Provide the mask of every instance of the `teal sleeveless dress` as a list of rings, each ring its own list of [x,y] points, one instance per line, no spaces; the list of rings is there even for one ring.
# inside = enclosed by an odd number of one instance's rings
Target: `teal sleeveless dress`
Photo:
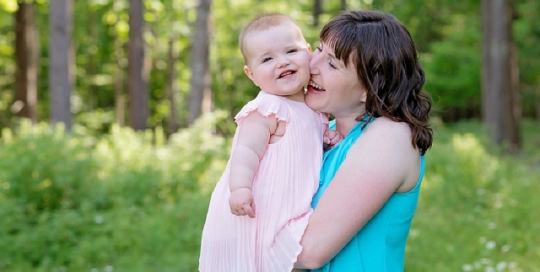
[[[421,166],[419,178],[415,187],[407,193],[394,193],[384,205],[360,230],[333,259],[322,267],[311,271],[322,272],[388,272],[403,271],[406,241],[410,228],[412,219],[416,209],[422,179],[424,174],[425,162],[424,156],[421,156]],[[365,122],[359,122],[342,141],[324,154],[323,163],[320,174],[320,185],[312,201],[312,206],[315,210],[322,195],[332,180],[351,147],[362,134],[362,127]],[[333,120],[330,124],[330,129],[335,129],[335,123]]]

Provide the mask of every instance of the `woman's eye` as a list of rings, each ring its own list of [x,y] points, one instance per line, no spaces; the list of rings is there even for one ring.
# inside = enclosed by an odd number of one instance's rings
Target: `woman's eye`
[[[329,62],[329,66],[333,69],[337,69],[337,66],[335,65],[331,62]]]
[[[319,46],[315,49],[317,50],[321,52],[322,52],[322,50],[321,46]]]

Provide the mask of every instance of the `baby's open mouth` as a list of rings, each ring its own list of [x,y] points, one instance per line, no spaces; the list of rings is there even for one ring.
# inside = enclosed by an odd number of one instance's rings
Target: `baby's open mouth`
[[[293,74],[297,72],[293,71],[289,70],[290,71],[286,71],[281,74],[280,74],[278,78],[282,78]]]

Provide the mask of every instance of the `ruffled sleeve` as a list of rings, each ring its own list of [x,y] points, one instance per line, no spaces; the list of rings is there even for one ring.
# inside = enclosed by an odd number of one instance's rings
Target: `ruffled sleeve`
[[[260,91],[257,97],[253,100],[247,103],[238,113],[235,117],[235,120],[238,125],[240,125],[243,119],[247,116],[253,111],[257,111],[263,116],[267,117],[273,114],[279,121],[283,121],[288,122],[289,118],[288,108],[284,102],[280,99],[285,99],[275,95],[269,94],[263,91]]]
[[[324,125],[326,129],[328,129],[329,123],[330,122],[329,119],[329,115],[325,113],[320,113],[319,111],[319,117],[322,124]]]

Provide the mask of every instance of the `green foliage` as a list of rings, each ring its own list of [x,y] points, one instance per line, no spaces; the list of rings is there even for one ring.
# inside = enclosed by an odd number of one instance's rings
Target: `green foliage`
[[[518,48],[521,98],[522,106],[524,114],[528,116],[534,116],[535,109],[540,102],[540,98],[537,91],[540,90],[540,51],[535,49],[540,42],[540,20],[536,14],[536,10],[540,9],[540,3],[537,1],[527,1],[523,0],[517,2],[516,6],[517,14],[513,29],[516,43]]]
[[[16,5],[15,1],[10,1],[0,0],[0,71],[4,71],[0,75],[0,126],[8,124],[11,122],[12,115],[10,109],[14,99],[15,93],[12,92],[12,88],[10,88],[15,78],[15,64],[14,60],[11,60],[14,55],[14,34],[11,30],[10,17],[13,15],[10,13],[12,4]]]
[[[479,47],[480,42],[479,23],[468,17],[461,15],[455,15],[454,24],[450,28],[452,31],[448,38],[443,41],[432,43],[430,52],[421,55],[421,61],[426,74],[426,82],[425,89],[433,96],[435,103],[435,107],[439,112],[448,110],[449,108],[468,109],[479,109],[481,104],[480,72],[481,60],[481,53]]]
[[[52,130],[45,124],[32,128],[28,121],[23,122],[16,140],[12,138],[10,129],[4,129],[2,137],[4,141],[0,155],[0,168],[8,170],[0,172],[0,180],[4,181],[3,186],[6,190],[6,196],[17,203],[26,205],[24,213],[34,215],[44,210],[55,210],[63,208],[70,209],[80,207],[80,197],[85,195],[88,190],[87,186],[95,177],[95,165],[93,158],[89,156],[87,148],[82,145],[77,138],[69,139],[63,136],[64,132],[60,126]]]
[[[136,133],[130,129],[113,126],[107,135],[97,138],[77,128],[66,136],[61,127],[51,128],[45,125],[33,128],[24,121],[16,131],[3,129],[0,147],[0,265],[0,271],[89,271],[196,271],[197,267],[201,233],[211,190],[224,170],[230,147],[226,140],[209,132],[216,122],[223,122],[224,113],[212,116],[205,116],[193,128],[178,131],[166,143],[160,131]],[[407,244],[406,271],[539,271],[537,266],[540,223],[536,220],[540,215],[536,208],[540,203],[536,195],[539,185],[540,127],[527,121],[523,126],[525,151],[516,157],[505,156],[488,144],[481,125],[476,121],[449,126],[437,125],[435,129],[435,143],[427,155],[427,167],[418,208]]]
[[[469,122],[450,127],[437,127],[434,148],[427,153],[428,162],[417,213],[413,222],[407,249],[407,271],[538,271],[537,260],[540,254],[536,247],[540,240],[536,234],[540,228],[537,218],[540,214],[535,208],[540,202],[534,193],[538,190],[540,176],[538,156],[539,127],[531,123],[525,125],[525,142],[530,151],[517,157],[509,157],[502,155],[488,144],[482,129],[477,122]]]
[[[449,112],[458,112],[457,118],[480,117],[480,6],[478,1],[434,0],[394,0],[390,1],[364,0],[360,1],[346,1],[349,9],[376,9],[391,13],[406,25],[418,47],[427,78],[426,88],[434,97],[439,116]],[[124,101],[128,101],[127,86],[129,24],[129,0],[93,0],[89,1],[76,1],[74,7],[74,27],[72,43],[75,55],[75,84],[71,101],[75,120],[97,132],[107,132],[116,121],[113,114],[115,106],[115,89],[120,88],[124,96]],[[225,0],[212,1],[210,60],[214,109],[226,110],[232,116],[259,91],[245,75],[242,68],[244,64],[238,46],[238,35],[242,26],[258,12],[277,11],[290,15],[299,23],[307,40],[314,48],[318,42],[318,35],[322,25],[339,12],[341,1],[323,1],[323,12],[318,26],[314,26],[313,1],[305,0],[267,0],[263,1]],[[197,0],[144,0],[146,26],[143,40],[147,43],[145,61],[150,72],[148,80],[150,114],[147,124],[152,128],[169,126],[171,106],[168,97],[168,78],[174,78],[175,99],[180,125],[185,126],[191,75],[190,66],[191,39],[195,33],[194,24]],[[540,57],[536,47],[540,40],[540,24],[536,15],[539,1],[519,0],[515,2],[514,35],[518,50],[521,92],[523,112],[526,117],[533,117],[538,101],[537,92],[540,80]],[[13,127],[17,122],[10,109],[14,101],[15,58],[14,37],[14,13],[17,8],[16,0],[0,0],[0,72],[0,127]],[[38,91],[38,115],[40,120],[48,120],[49,113],[48,80],[48,29],[49,0],[35,1],[36,14],[35,18],[40,44]],[[170,62],[174,62],[173,74],[168,69]],[[92,120],[91,116],[97,116],[99,121]]]
[[[35,128],[24,122],[17,131],[4,129],[0,146],[0,230],[0,271],[52,271],[63,270],[82,271],[91,269],[125,271],[196,271],[200,234],[206,213],[208,192],[218,179],[225,165],[229,148],[223,138],[213,135],[210,130],[220,118],[219,114],[202,118],[192,128],[179,131],[166,143],[161,131],[137,133],[130,129],[113,126],[110,133],[98,139],[75,128],[73,134],[65,134],[61,127],[51,128],[44,124]]]

